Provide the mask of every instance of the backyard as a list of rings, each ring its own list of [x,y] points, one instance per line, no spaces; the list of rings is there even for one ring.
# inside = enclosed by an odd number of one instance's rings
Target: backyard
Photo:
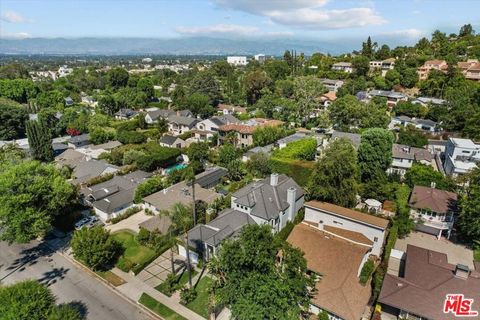
[[[195,289],[197,293],[197,297],[192,301],[185,306],[208,320],[209,317],[208,305],[209,295],[209,289],[212,283],[212,278],[205,276],[203,276],[196,285]]]
[[[111,235],[114,239],[121,243],[124,250],[124,254],[117,260],[116,266],[123,271],[127,272],[138,266],[144,266],[155,258],[157,255],[155,251],[145,246],[139,244],[135,237],[135,234],[129,231],[120,231]]]

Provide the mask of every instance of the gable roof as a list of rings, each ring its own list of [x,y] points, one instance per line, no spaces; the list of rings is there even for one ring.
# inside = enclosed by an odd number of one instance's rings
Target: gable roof
[[[270,176],[259,182],[253,182],[244,187],[232,194],[232,197],[237,198],[232,202],[251,208],[251,214],[265,220],[275,219],[279,216],[280,212],[285,211],[289,206],[287,199],[287,190],[290,188],[296,188],[296,199],[301,198],[304,194],[303,189],[291,178],[282,174],[278,176],[278,183],[275,187],[270,184]]]
[[[147,112],[147,113],[153,121],[154,121],[160,117],[165,119],[169,117],[170,116],[175,114],[175,111],[168,109],[158,109],[156,110],[155,110]]]
[[[172,145],[177,141],[177,139],[181,140],[181,142],[185,142],[185,141],[177,137],[168,135],[165,135],[160,138],[160,143],[163,143],[171,146]]]
[[[288,237],[287,241],[304,252],[308,269],[320,275],[321,279],[315,285],[317,291],[311,300],[313,304],[321,308],[346,320],[356,320],[360,319],[370,298],[371,292],[370,285],[364,286],[360,284],[359,279],[357,275],[364,256],[368,251],[368,247],[356,245],[352,243],[304,224],[304,223],[297,224]]]
[[[68,142],[71,143],[79,143],[89,141],[90,137],[91,136],[87,133],[88,134],[83,134],[75,136],[72,137],[68,139]]]
[[[170,115],[168,118],[168,122],[177,124],[182,125],[188,126],[190,128],[194,126],[199,120],[195,118],[179,116],[175,115]]]
[[[409,201],[409,205],[414,208],[419,209],[428,209],[434,212],[443,214],[454,211],[456,210],[457,202],[457,194],[452,192],[437,189],[428,187],[420,186],[414,186]]]
[[[308,207],[314,209],[318,209],[328,213],[346,218],[352,220],[377,227],[382,229],[386,229],[390,221],[388,220],[368,214],[350,209],[325,202],[315,201],[310,201],[305,203],[305,207]]]
[[[228,171],[224,168],[220,167],[213,167],[208,168],[203,172],[196,175],[195,180],[196,184],[200,185],[203,188],[210,186],[213,182],[218,181],[223,177],[227,175]]]
[[[404,273],[404,277],[399,277],[388,273],[385,277],[379,297],[379,302],[393,307],[398,308],[428,319],[458,319],[452,314],[443,314],[443,307],[446,295],[454,293],[464,294],[466,298],[472,298],[475,302],[480,301],[480,274],[476,271],[472,271],[467,279],[463,279],[455,277],[455,266],[448,263],[448,258],[446,254],[410,245],[407,246]]]
[[[100,176],[104,172],[109,169],[113,172],[119,171],[119,167],[112,165],[108,163],[103,160],[97,160],[91,159],[91,160],[69,163],[73,168],[73,175],[75,178],[74,183],[79,184],[87,181],[95,177]]]

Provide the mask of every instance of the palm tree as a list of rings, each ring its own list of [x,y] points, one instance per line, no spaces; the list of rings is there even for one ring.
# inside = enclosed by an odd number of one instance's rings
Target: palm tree
[[[186,238],[184,242],[179,237],[177,241],[182,242],[185,247],[186,251],[187,261],[187,267],[189,274],[189,283],[191,288],[192,286],[191,266],[188,241],[188,232],[193,226],[193,222],[191,213],[189,206],[186,206],[180,203],[176,203],[170,211],[170,216],[172,223],[172,230],[180,235],[185,234]],[[171,255],[172,265],[173,270],[173,252]]]

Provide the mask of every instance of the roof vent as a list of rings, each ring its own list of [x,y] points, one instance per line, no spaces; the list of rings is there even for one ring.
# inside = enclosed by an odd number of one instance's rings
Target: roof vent
[[[455,270],[455,277],[467,280],[470,272],[470,271],[468,266],[460,264],[457,264]]]

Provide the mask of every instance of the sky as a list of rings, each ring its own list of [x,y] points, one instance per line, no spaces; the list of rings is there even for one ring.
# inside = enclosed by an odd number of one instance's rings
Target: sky
[[[374,38],[395,40],[401,42],[413,42],[424,36],[429,36],[436,28],[448,33],[455,32],[465,23],[471,23],[480,33],[480,0],[455,0],[449,1],[433,0],[255,0],[0,0],[0,38],[59,37],[140,37],[171,38],[189,36],[204,36],[228,38],[270,38],[311,39],[337,41],[356,38],[363,39],[370,35]]]

